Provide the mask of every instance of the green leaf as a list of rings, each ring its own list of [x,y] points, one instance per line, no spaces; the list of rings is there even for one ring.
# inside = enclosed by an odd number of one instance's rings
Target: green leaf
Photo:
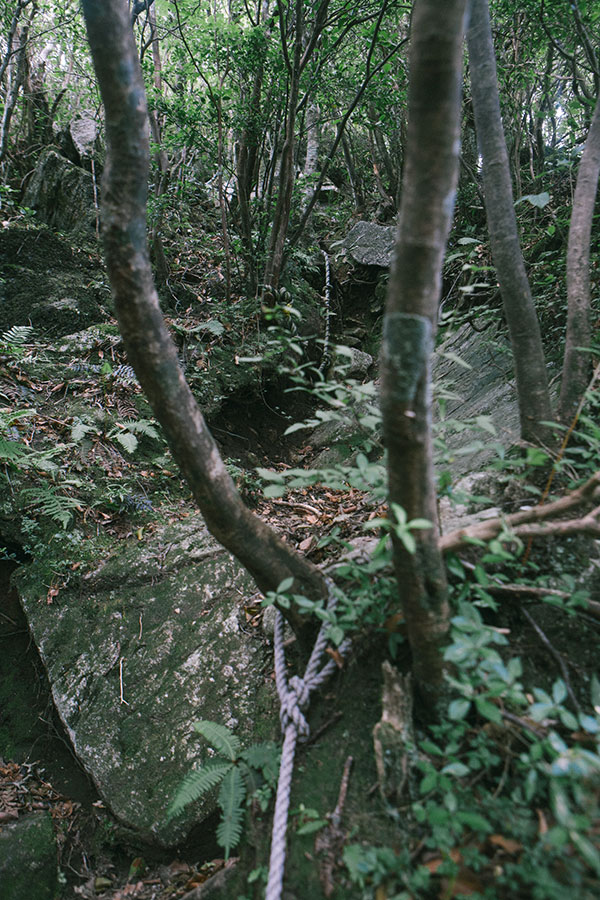
[[[502,717],[499,709],[496,705],[481,697],[475,697],[475,704],[480,715],[497,724],[502,723]]]
[[[538,194],[523,195],[520,199],[515,202],[515,206],[523,202],[529,202],[532,206],[542,209],[550,202],[550,194],[545,191]]]
[[[290,590],[294,582],[294,578],[291,576],[284,579],[279,585],[277,589],[277,593],[285,593]]]
[[[280,485],[272,484],[263,489],[263,493],[265,497],[275,499],[284,496],[286,492],[286,489],[284,485]]]
[[[327,825],[327,821],[322,819],[318,819],[309,821],[299,827],[296,832],[297,835],[307,835],[312,834],[320,830]]]
[[[576,717],[568,710],[563,708],[559,708],[558,713],[559,717],[563,725],[570,730],[573,731],[577,730],[578,726],[578,722]]]
[[[565,684],[561,679],[557,679],[554,683],[552,687],[552,698],[555,704],[558,705],[562,703],[566,699],[567,695],[567,689]]]
[[[598,734],[600,730],[600,723],[596,717],[579,713],[579,721],[582,728],[589,734]]]
[[[441,770],[442,774],[447,774],[452,775],[456,777],[463,777],[469,774],[469,768],[465,765],[458,761],[456,761],[448,764]]]
[[[459,821],[475,831],[488,833],[488,832],[492,831],[492,827],[486,818],[480,814],[475,812],[459,811],[455,815]]]
[[[438,780],[438,773],[434,771],[427,774],[422,780],[419,787],[420,794],[425,794],[432,790],[437,786]]]
[[[453,720],[461,720],[465,718],[469,711],[471,704],[469,700],[463,698],[452,701],[450,704],[448,711],[449,718]]]
[[[570,829],[569,834],[571,840],[581,855],[592,869],[594,869],[597,875],[600,876],[600,854],[598,850],[591,841],[577,831]]]
[[[230,731],[227,727],[217,723],[205,720],[201,720],[194,723],[194,730],[205,738],[209,744],[223,756],[232,762],[235,762],[239,755],[241,747],[240,739]]]
[[[95,432],[94,428],[86,424],[79,419],[75,419],[71,429],[71,439],[78,444],[89,432]]]
[[[421,518],[417,518],[412,520],[407,524],[410,529],[430,529],[433,527],[431,521],[426,519]]]
[[[412,535],[411,535],[409,531],[399,531],[397,535],[407,551],[411,554],[414,554],[416,550],[416,542]]]
[[[184,777],[172,801],[167,810],[167,819],[169,820],[180,814],[187,805],[195,801],[214,788],[220,783],[232,766],[232,764],[219,761],[211,761],[198,770],[194,770]]]
[[[231,850],[238,844],[242,834],[242,830],[244,810],[243,805],[246,794],[246,787],[238,766],[231,766],[224,778],[219,793],[218,802],[222,812],[222,818],[217,828],[216,835],[217,841],[225,850],[225,860],[228,860]]]
[[[117,442],[130,454],[134,452],[138,445],[138,441],[134,434],[128,431],[120,432],[113,435],[112,439]]]

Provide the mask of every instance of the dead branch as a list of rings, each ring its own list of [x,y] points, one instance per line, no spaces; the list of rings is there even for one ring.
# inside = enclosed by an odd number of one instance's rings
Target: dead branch
[[[440,551],[445,553],[456,551],[465,541],[474,540],[486,541],[495,538],[503,529],[508,529],[518,538],[529,537],[566,536],[578,533],[585,533],[600,537],[600,505],[583,516],[575,519],[557,519],[585,504],[597,498],[597,493],[600,489],[600,471],[597,471],[585,484],[556,501],[542,506],[538,506],[506,516],[484,521],[468,527],[455,530],[440,538]]]

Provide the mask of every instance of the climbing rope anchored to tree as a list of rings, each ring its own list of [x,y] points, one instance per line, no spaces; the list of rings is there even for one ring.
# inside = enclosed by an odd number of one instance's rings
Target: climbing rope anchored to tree
[[[276,685],[280,703],[280,719],[284,738],[273,820],[269,872],[265,900],[279,900],[282,890],[286,851],[286,833],[290,794],[297,738],[307,738],[310,732],[305,713],[308,708],[311,693],[328,679],[336,666],[335,660],[331,659],[318,671],[327,642],[327,623],[322,623],[303,677],[293,676],[287,680],[284,644],[284,618],[277,610],[274,634],[274,654]],[[337,601],[331,580],[327,579],[328,594],[327,611],[334,611]],[[342,656],[347,653],[351,642],[348,638],[337,649]]]

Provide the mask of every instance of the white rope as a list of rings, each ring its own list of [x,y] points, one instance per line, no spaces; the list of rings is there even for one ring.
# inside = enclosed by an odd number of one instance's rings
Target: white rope
[[[276,684],[280,702],[280,719],[284,736],[272,831],[269,871],[265,900],[280,900],[282,890],[286,851],[286,832],[295,750],[298,737],[308,738],[309,728],[304,713],[308,706],[311,692],[327,680],[337,663],[331,658],[318,672],[319,665],[327,643],[327,624],[322,624],[303,677],[294,676],[287,682],[283,634],[284,622],[282,614],[277,610],[274,634],[274,651]],[[337,601],[331,580],[327,579],[328,595],[327,610],[333,610]],[[338,649],[341,654],[345,653],[351,642],[346,639]]]
[[[325,259],[325,271],[326,275],[324,296],[325,314],[325,328],[322,359],[318,370],[322,375],[327,367],[330,360],[330,355],[329,351],[330,345],[331,305],[331,299],[330,295],[331,289],[330,264],[329,256],[325,250],[321,251]]]

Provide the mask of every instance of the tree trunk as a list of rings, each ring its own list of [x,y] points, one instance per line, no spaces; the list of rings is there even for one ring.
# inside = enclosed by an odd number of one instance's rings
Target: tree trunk
[[[463,45],[467,0],[417,0],[413,12],[407,144],[398,236],[387,298],[381,361],[382,377],[381,401],[388,460],[390,502],[404,508],[408,520],[425,517],[434,527],[412,531],[417,546],[415,554],[408,552],[400,540],[394,539],[394,561],[413,660],[413,671],[423,714],[434,718],[444,688],[444,667],[442,649],[448,627],[447,585],[443,561],[439,549],[431,432],[431,360],[441,287],[441,270],[454,204],[458,175]]]
[[[483,176],[486,210],[492,253],[510,334],[514,360],[522,438],[535,443],[547,443],[552,439],[550,430],[540,423],[552,419],[545,362],[539,326],[520,245],[514,208],[508,156],[501,118],[495,59],[487,0],[472,0],[470,26],[468,30],[468,44],[473,106],[479,146],[483,161]]]
[[[217,540],[237,557],[254,578],[261,591],[274,590],[289,575],[295,579],[294,591],[316,599],[326,595],[326,586],[319,570],[283,542],[280,537],[244,506],[227,471],[179,365],[175,348],[161,315],[150,266],[146,236],[146,203],[149,154],[146,98],[126,4],[119,0],[83,0],[83,9],[94,64],[105,108],[108,161],[105,169],[102,210],[104,247],[115,307],[128,358],[167,437],[172,452],[189,485],[210,530]],[[297,633],[304,636],[309,627],[296,609],[287,613]]]
[[[567,426],[572,420],[589,380],[591,368],[591,357],[587,350],[591,343],[590,254],[590,242],[596,195],[600,173],[600,99],[599,95],[581,159],[574,196],[567,251],[567,288],[568,306],[566,343],[558,411],[558,420]]]
[[[287,108],[284,141],[281,154],[278,189],[264,276],[264,286],[269,293],[277,290],[283,265],[285,244],[291,211],[291,205],[294,182],[294,158],[296,114],[299,96],[303,37],[303,27],[304,17],[302,0],[295,0],[295,35],[293,61],[288,60],[289,82],[289,94]],[[282,43],[285,49],[286,38],[282,24]],[[280,18],[284,14],[280,9]],[[287,48],[285,54],[287,60]]]
[[[18,48],[14,53],[14,59],[8,64],[9,78],[9,85],[4,103],[4,107],[0,124],[0,163],[3,162],[8,152],[8,141],[11,121],[17,102],[19,93],[25,81],[27,70],[27,47],[30,27],[37,10],[37,4],[33,2],[29,17],[21,29],[15,28],[15,36],[19,42]]]

